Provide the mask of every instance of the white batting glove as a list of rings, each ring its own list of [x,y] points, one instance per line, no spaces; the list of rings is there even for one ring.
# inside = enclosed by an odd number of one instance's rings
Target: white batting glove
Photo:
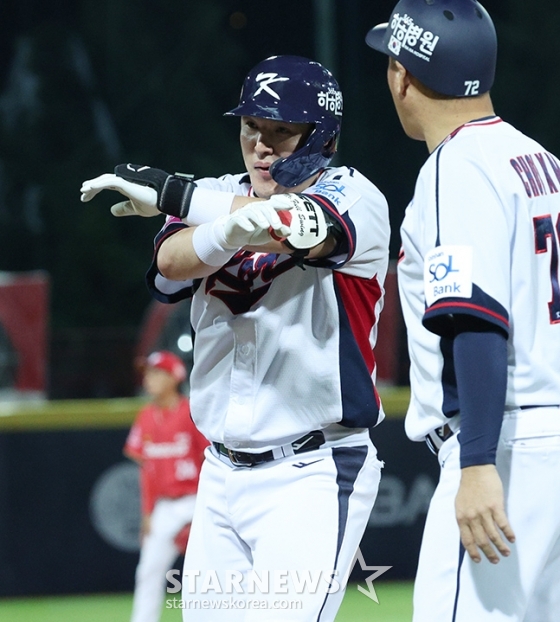
[[[288,201],[269,201],[251,203],[228,215],[216,220],[214,229],[219,244],[225,249],[236,249],[247,246],[260,246],[268,243],[275,239],[281,239],[287,237],[290,233],[290,227],[283,223],[278,213],[279,210],[291,209]]]
[[[282,241],[291,249],[301,251],[312,248],[325,240],[329,232],[329,225],[323,211],[317,203],[304,194],[289,193],[285,194],[274,195],[266,202],[276,210],[280,210],[280,215],[284,223],[290,227],[291,231]]]
[[[151,217],[160,215],[162,213],[157,206],[158,195],[155,189],[151,187],[130,182],[114,174],[104,174],[96,178],[83,182],[81,189],[81,202],[87,202],[94,198],[97,194],[103,190],[113,190],[119,192],[125,196],[129,200],[115,204],[111,208],[111,213],[117,217],[134,215],[145,217]]]

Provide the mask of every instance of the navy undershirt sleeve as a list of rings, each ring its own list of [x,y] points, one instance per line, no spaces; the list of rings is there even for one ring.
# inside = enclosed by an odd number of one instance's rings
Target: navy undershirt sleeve
[[[461,468],[477,465],[495,464],[496,450],[502,424],[507,386],[507,338],[505,333],[488,325],[482,331],[465,329],[456,334],[453,345],[453,354],[461,418],[459,438],[461,449],[460,458]]]

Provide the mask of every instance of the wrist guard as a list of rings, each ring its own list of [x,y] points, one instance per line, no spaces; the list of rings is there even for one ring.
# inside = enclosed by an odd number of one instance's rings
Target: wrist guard
[[[126,180],[131,182],[149,186],[157,191],[157,208],[163,213],[182,219],[186,218],[188,214],[192,197],[196,184],[193,180],[193,175],[178,173],[172,175],[160,169],[126,163],[118,165],[114,168],[114,173]]]

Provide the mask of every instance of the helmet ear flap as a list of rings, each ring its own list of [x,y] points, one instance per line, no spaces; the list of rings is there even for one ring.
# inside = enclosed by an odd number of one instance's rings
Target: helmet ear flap
[[[316,123],[311,123],[309,127],[306,132],[302,135],[296,149],[296,151],[305,147],[305,146],[309,141],[312,135],[316,130]]]
[[[329,165],[336,152],[340,130],[340,123],[329,131],[325,128],[316,127],[310,134],[305,144],[288,157],[276,160],[270,167],[269,171],[273,180],[281,186],[287,188],[296,187]]]

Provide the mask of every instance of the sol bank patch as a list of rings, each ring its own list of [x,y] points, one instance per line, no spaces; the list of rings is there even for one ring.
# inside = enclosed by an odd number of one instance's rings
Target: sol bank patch
[[[437,246],[426,255],[424,263],[424,286],[426,302],[428,307],[438,300],[444,298],[470,298],[472,294],[472,246]]]

